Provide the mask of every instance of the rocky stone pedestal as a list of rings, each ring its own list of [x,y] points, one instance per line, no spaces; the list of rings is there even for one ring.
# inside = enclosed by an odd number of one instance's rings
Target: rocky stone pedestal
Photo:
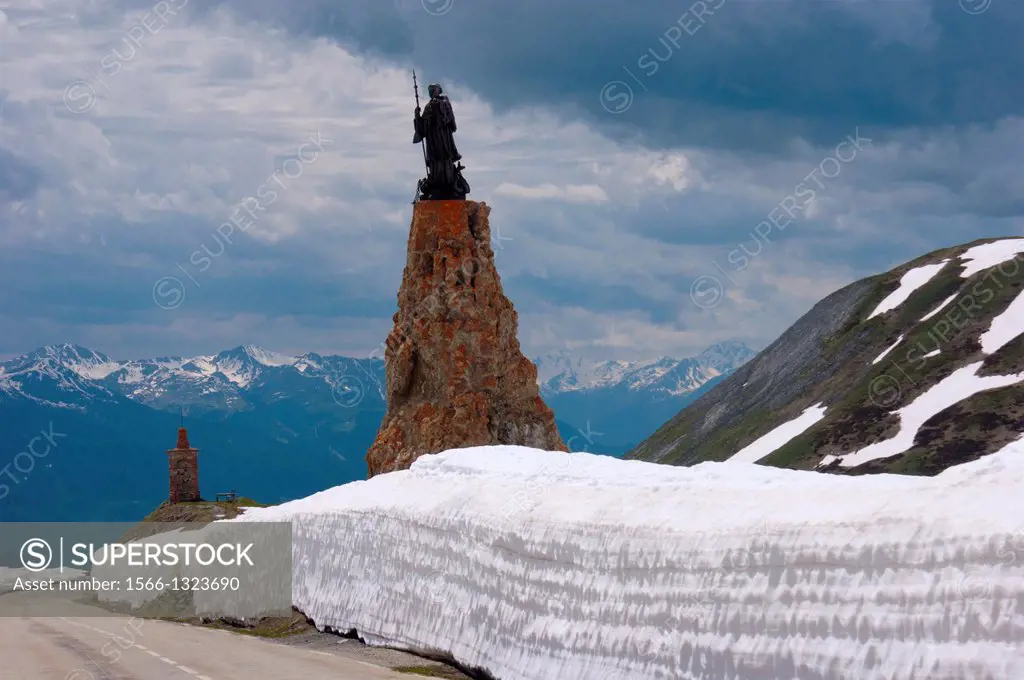
[[[375,441],[366,454],[370,475],[408,468],[418,456],[454,448],[495,444],[514,444],[550,450],[567,450],[555,426],[554,415],[539,395],[535,365],[522,354],[517,338],[517,313],[503,292],[494,261],[488,220],[490,208],[483,203],[456,200],[417,202],[414,206],[407,256],[393,329],[385,342],[387,409]]]

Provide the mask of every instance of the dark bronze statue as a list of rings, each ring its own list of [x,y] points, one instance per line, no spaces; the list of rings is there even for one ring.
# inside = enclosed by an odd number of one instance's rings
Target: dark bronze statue
[[[414,119],[414,143],[424,143],[424,158],[427,169],[427,176],[419,181],[416,200],[464,200],[470,191],[469,184],[462,175],[463,165],[459,162],[462,158],[455,144],[454,133],[457,128],[451,103],[439,84],[431,84],[428,88],[430,100],[421,112],[414,72],[414,85],[417,103]]]

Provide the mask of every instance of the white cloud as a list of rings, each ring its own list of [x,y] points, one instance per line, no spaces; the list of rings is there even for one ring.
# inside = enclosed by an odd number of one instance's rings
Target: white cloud
[[[671,185],[675,191],[681,192],[697,184],[705,184],[700,176],[692,167],[687,157],[679,153],[668,153],[660,158],[656,159],[649,169],[647,175],[659,185]]]
[[[608,196],[600,186],[594,185],[575,185],[557,186],[551,183],[534,186],[524,186],[512,183],[502,183],[494,189],[494,194],[531,200],[546,199],[561,200],[572,203],[604,203],[608,201]]]

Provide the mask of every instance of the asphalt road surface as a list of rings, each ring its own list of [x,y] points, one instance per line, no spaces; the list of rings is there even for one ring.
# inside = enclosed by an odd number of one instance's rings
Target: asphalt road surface
[[[16,617],[0,618],[0,680],[385,680],[410,679],[416,676],[394,672],[387,668],[354,659],[346,654],[287,646],[254,637],[160,621],[108,616],[102,617]]]

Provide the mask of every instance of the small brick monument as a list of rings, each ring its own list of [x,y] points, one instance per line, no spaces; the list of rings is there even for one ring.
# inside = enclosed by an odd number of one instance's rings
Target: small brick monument
[[[170,504],[200,501],[198,473],[198,449],[190,447],[186,427],[179,427],[176,448],[167,450],[169,464]]]

